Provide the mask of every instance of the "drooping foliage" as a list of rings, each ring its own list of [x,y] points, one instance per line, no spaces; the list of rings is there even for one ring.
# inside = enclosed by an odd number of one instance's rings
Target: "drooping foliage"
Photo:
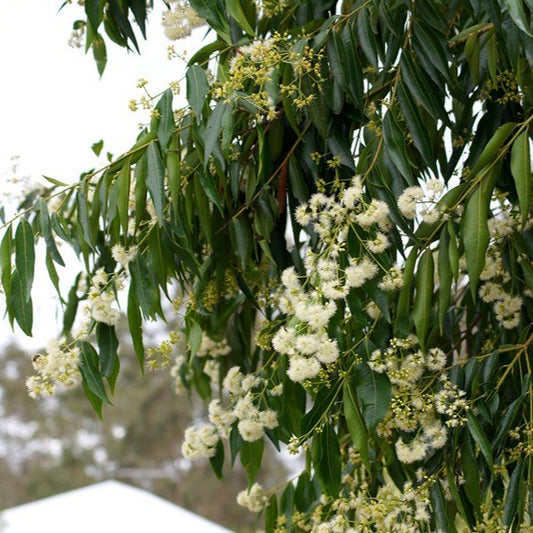
[[[220,477],[239,456],[251,488],[240,495],[240,503],[263,513],[266,531],[402,531],[523,530],[533,524],[531,358],[533,303],[531,168],[533,26],[531,1],[451,1],[430,0],[255,2],[248,0],[190,0],[210,29],[208,43],[189,59],[186,77],[187,108],[174,110],[170,88],[160,96],[152,118],[131,149],[98,172],[85,173],[74,186],[56,183],[7,226],[0,249],[2,280],[9,318],[31,335],[35,239],[44,239],[50,279],[57,285],[57,266],[63,263],[56,241],[63,240],[78,253],[86,267],[67,296],[63,295],[65,339],[34,364],[39,374],[29,382],[32,394],[51,393],[57,384],[71,385],[80,380],[98,413],[111,396],[119,369],[118,344],[114,330],[119,313],[114,302],[120,290],[127,293],[126,313],[139,364],[147,363],[142,328],[146,321],[163,320],[170,305],[183,316],[184,349],[172,367],[177,385],[210,400],[207,424],[187,430],[183,450],[187,458],[208,457]],[[143,32],[145,12],[136,11],[137,2],[85,1],[89,45],[102,23],[110,38],[123,46],[131,40],[128,8]],[[297,479],[272,490],[254,484],[266,440],[305,456],[305,467]],[[149,365],[169,357],[178,332],[169,332],[169,341],[150,351]],[[82,333],[72,333],[77,310],[86,300],[89,319]],[[112,21],[123,39],[114,38]]]

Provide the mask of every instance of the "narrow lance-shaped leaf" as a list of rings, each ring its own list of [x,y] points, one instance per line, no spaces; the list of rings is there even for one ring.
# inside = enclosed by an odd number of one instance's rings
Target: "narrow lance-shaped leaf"
[[[49,254],[52,258],[55,261],[62,266],[66,266],[59,252],[54,238],[52,232],[51,222],[48,211],[47,205],[43,198],[40,198],[36,204],[36,208],[39,214],[38,217],[39,225],[41,234],[45,241]]]
[[[89,213],[87,203],[87,197],[85,189],[86,185],[87,184],[83,184],[79,189],[77,194],[78,214],[78,220],[81,227],[83,237],[85,241],[90,247],[94,249],[94,245],[92,235],[89,218]]]
[[[470,173],[473,177],[485,167],[494,161],[498,155],[501,147],[516,126],[515,122],[508,122],[499,127],[484,147],[476,162],[471,169]]]
[[[340,487],[341,463],[340,448],[337,435],[331,425],[327,424],[322,428],[320,432],[316,432],[313,439],[311,450],[311,455],[314,468],[323,492],[331,496],[337,496]]]
[[[392,112],[388,110],[383,121],[383,135],[385,144],[386,152],[398,170],[410,185],[414,185],[410,165],[405,146],[405,135],[401,130]]]
[[[468,201],[465,210],[462,221],[462,230],[468,273],[472,295],[475,299],[477,284],[485,263],[485,255],[489,243],[488,216],[488,207],[489,199],[483,192],[479,185]]]
[[[472,413],[471,411],[467,411],[467,425],[471,435],[476,443],[479,447],[486,461],[491,469],[493,465],[493,459],[490,444],[485,433],[478,420]]]
[[[214,109],[209,117],[205,131],[205,136],[204,140],[205,142],[204,165],[206,167],[210,157],[214,150],[219,138],[222,121],[224,114],[228,108],[228,105],[223,102],[218,102]]]
[[[172,106],[173,94],[171,89],[169,87],[163,94],[156,107],[156,109],[159,113],[159,119],[157,131],[157,136],[162,150],[164,150],[168,147],[170,139],[174,130],[174,118]]]
[[[249,487],[253,484],[260,468],[264,449],[264,442],[263,437],[253,442],[243,441],[240,449],[240,456],[241,462],[245,470]]]
[[[412,136],[415,145],[425,162],[432,170],[436,171],[436,160],[428,131],[421,117],[421,110],[419,110],[410,92],[405,85],[404,82],[400,82],[398,89],[398,96],[400,104],[406,120],[406,125]]]
[[[139,363],[140,368],[144,371],[144,359],[145,351],[143,342],[142,323],[142,317],[134,293],[134,287],[132,284],[128,293],[127,314],[128,325],[133,344],[133,347]]]
[[[373,431],[379,422],[385,415],[388,409],[391,396],[391,385],[389,380],[386,375],[377,373],[373,371],[365,364],[360,364],[355,371],[355,383],[357,396],[361,404],[362,412],[364,419],[369,430]]]
[[[0,259],[1,279],[4,292],[6,298],[6,302],[9,302],[10,298],[12,273],[12,265],[11,260],[13,243],[12,226],[10,223],[7,227],[1,242],[0,245]]]
[[[343,400],[344,414],[349,432],[354,446],[359,452],[364,465],[370,471],[369,449],[368,442],[368,432],[365,425],[364,420],[360,411],[350,383],[345,381],[343,389]]]
[[[226,7],[230,16],[236,21],[240,28],[244,30],[248,35],[253,36],[255,32],[250,23],[247,19],[242,6],[240,0],[226,0]]]
[[[159,225],[162,225],[164,218],[165,195],[164,191],[165,171],[159,149],[155,143],[150,143],[147,150],[147,165],[146,186],[154,205],[154,209],[158,220]]]
[[[130,188],[131,176],[130,160],[128,159],[119,173],[115,181],[116,192],[117,210],[120,223],[124,234],[128,232],[129,216]]]
[[[96,327],[96,335],[99,351],[101,373],[103,377],[110,377],[113,373],[118,363],[118,358],[117,354],[118,342],[115,331],[115,327],[102,323],[98,323]]]
[[[18,269],[14,269],[12,280],[11,294],[9,306],[12,310],[14,318],[24,333],[29,336],[32,336],[33,313],[33,309],[31,297],[26,293],[26,287],[19,273]]]
[[[34,238],[31,226],[25,218],[22,218],[17,228],[15,235],[15,262],[24,296],[27,302],[30,298],[34,277],[35,259]]]
[[[440,331],[443,332],[444,328],[444,320],[451,298],[452,273],[449,252],[449,246],[450,236],[448,233],[448,228],[446,225],[441,231],[439,244],[438,265],[439,287],[439,309],[438,314]]]
[[[521,483],[524,483],[523,477],[524,459],[521,457],[518,461],[511,475],[508,486],[505,500],[503,518],[503,522],[505,526],[510,527],[513,522],[517,517],[516,512],[518,507],[518,503],[520,495],[520,487]]]
[[[419,262],[416,277],[416,291],[413,308],[413,319],[417,334],[422,350],[426,349],[425,342],[430,326],[432,299],[434,286],[434,265],[433,254],[431,250],[426,250],[422,255]]]
[[[84,383],[85,383],[90,391],[103,401],[109,402],[102,377],[100,373],[98,354],[92,345],[86,341],[82,341],[78,343],[80,349],[81,359],[80,369]]]
[[[513,144],[511,152],[511,170],[514,180],[518,197],[521,215],[522,227],[523,229],[527,220],[532,198],[532,180],[530,151],[528,131],[526,130],[519,135]]]
[[[188,68],[186,76],[186,88],[188,101],[194,113],[197,123],[199,124],[201,120],[202,111],[209,88],[206,73],[204,69],[197,65],[193,65]]]
[[[129,269],[131,277],[133,292],[138,305],[146,318],[152,316],[154,308],[155,291],[157,290],[155,286],[145,258],[139,253],[132,262],[129,263]]]

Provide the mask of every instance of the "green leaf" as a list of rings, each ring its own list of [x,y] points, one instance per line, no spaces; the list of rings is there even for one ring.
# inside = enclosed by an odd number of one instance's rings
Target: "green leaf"
[[[218,479],[223,479],[223,467],[225,456],[224,450],[224,446],[223,441],[219,439],[216,446],[216,451],[214,456],[209,458],[210,463],[213,470]]]
[[[343,40],[336,30],[331,30],[327,46],[327,52],[330,66],[333,76],[342,87],[346,88],[349,77],[349,73],[347,71],[347,60]]]
[[[189,327],[188,334],[188,344],[191,355],[193,357],[195,356],[201,345],[202,341],[202,329],[200,325],[196,321],[192,321],[192,325]]]
[[[206,64],[209,60],[210,56],[215,52],[221,49],[225,44],[218,40],[204,46],[194,53],[194,55],[189,59],[188,64],[189,68],[195,64],[201,65]]]
[[[33,307],[31,297],[27,293],[27,288],[20,275],[18,269],[13,272],[10,296],[10,301],[9,306],[12,310],[15,320],[26,335],[30,336],[32,335],[33,313]]]
[[[403,52],[401,62],[401,70],[402,78],[414,97],[428,112],[435,120],[442,120],[446,125],[450,125],[450,121],[444,108],[443,101],[437,87],[427,75],[427,74],[416,65],[409,53]]]
[[[376,37],[373,32],[369,19],[370,15],[369,14],[370,10],[365,7],[361,9],[357,18],[357,31],[359,38],[359,43],[367,59],[374,68],[378,68],[378,50]]]
[[[209,85],[207,79],[206,71],[197,65],[193,65],[188,68],[186,75],[186,87],[187,99],[194,113],[197,123],[199,124],[201,120],[202,112],[209,89]]]
[[[340,448],[338,438],[333,427],[329,423],[322,427],[320,432],[316,432],[312,444],[311,452],[314,468],[322,489],[324,493],[332,497],[338,496],[341,483],[341,474],[342,466]]]
[[[159,119],[157,131],[157,136],[162,150],[167,149],[175,126],[172,104],[173,96],[172,90],[169,88],[164,92],[155,109],[159,112]]]
[[[91,147],[92,151],[97,155],[95,156],[99,156],[104,145],[104,142],[105,141],[101,140],[100,141],[93,143]]]
[[[524,482],[523,478],[524,460],[522,456],[517,463],[510,478],[505,499],[503,518],[503,522],[506,527],[510,527],[515,520],[517,518],[517,512],[520,490],[520,485]]]
[[[159,149],[155,143],[150,143],[147,150],[147,165],[146,186],[154,204],[154,208],[158,221],[159,225],[162,225],[164,220],[165,193],[164,189],[165,175],[165,170]]]
[[[511,427],[514,424],[518,425],[518,421],[516,419],[519,414],[521,405],[526,395],[522,394],[511,403],[506,410],[499,424],[497,433],[492,442],[492,449],[495,453],[503,443],[506,438]]]
[[[426,338],[430,327],[432,300],[434,285],[434,263],[432,251],[428,249],[422,255],[419,262],[416,277],[416,291],[412,314],[417,334],[422,350],[426,350]]]
[[[233,44],[231,39],[229,23],[227,19],[227,15],[219,9],[219,3],[215,0],[190,0],[190,4],[200,16],[206,20],[209,24],[220,36],[228,44]]]
[[[253,442],[243,441],[240,450],[240,455],[241,463],[245,470],[248,482],[248,486],[251,487],[255,480],[260,469],[264,448],[264,442],[263,437]]]
[[[428,130],[421,117],[421,112],[404,82],[400,82],[398,88],[398,98],[406,120],[406,124],[412,136],[415,145],[422,156],[425,163],[436,173],[436,160]]]
[[[233,17],[241,29],[242,29],[250,36],[254,36],[255,32],[247,18],[243,10],[240,0],[226,0],[226,5],[227,11],[231,17]]]
[[[10,223],[7,227],[0,244],[0,264],[2,285],[6,299],[6,303],[10,301],[12,273],[12,265],[11,260],[13,243],[12,226]]]
[[[455,282],[457,283],[459,272],[459,251],[456,234],[453,221],[451,218],[447,222],[447,226],[449,237],[449,246],[448,251],[450,266]]]
[[[386,114],[383,120],[383,135],[386,153],[401,174],[409,184],[413,184],[413,180],[410,163],[407,154],[405,144],[405,136],[394,116],[390,109]]]
[[[117,349],[119,344],[115,331],[115,327],[99,322],[96,327],[96,338],[99,350],[101,376],[106,377],[110,377],[115,370],[118,363]]]
[[[391,384],[385,374],[380,374],[373,371],[365,364],[360,364],[355,368],[354,379],[357,396],[360,402],[364,419],[369,430],[374,431],[379,421],[384,417],[388,410],[391,397]]]
[[[116,197],[118,217],[124,234],[127,234],[129,221],[130,220],[129,213],[131,175],[130,160],[128,159],[124,164],[116,179],[114,186],[116,189]]]
[[[305,415],[301,420],[302,435],[307,435],[319,426],[323,418],[325,418],[335,399],[339,391],[339,386],[333,385],[328,388],[324,387],[320,389],[315,398],[313,406]]]
[[[265,533],[274,533],[277,525],[277,520],[278,514],[276,494],[272,494],[269,499],[265,512]]]
[[[83,380],[86,384],[89,390],[99,398],[104,401],[110,403],[105,388],[99,368],[99,360],[97,352],[89,342],[85,341],[80,341],[78,345],[80,349],[81,358],[80,369]]]
[[[414,42],[414,47],[417,52],[426,58],[428,62],[436,68],[445,79],[449,79],[449,62],[447,46],[447,42],[444,35],[419,19],[414,24],[412,30],[412,38]]]
[[[253,250],[253,239],[250,224],[243,216],[232,220],[230,228],[230,235],[233,249],[238,261],[240,267],[244,272],[248,266]]]
[[[102,409],[103,403],[102,399],[92,392],[88,386],[87,382],[84,380],[82,380],[82,384],[84,392],[87,398],[97,415],[102,421]]]
[[[84,7],[88,20],[91,25],[94,32],[96,32],[103,18],[103,9],[105,4],[105,0],[86,0],[84,3]]]
[[[29,301],[34,278],[35,260],[34,238],[31,226],[25,218],[22,218],[17,228],[15,235],[15,263],[20,279],[22,289],[25,300]]]
[[[531,162],[528,131],[526,130],[519,135],[513,144],[511,152],[511,171],[515,184],[518,197],[523,229],[527,220],[532,198],[532,183]]]
[[[370,472],[369,447],[368,442],[368,432],[365,425],[363,417],[361,413],[351,385],[348,381],[345,381],[343,389],[343,404],[345,420],[355,449],[359,451],[362,460],[368,472]]]
[[[225,113],[231,110],[231,106],[223,102],[218,102],[209,117],[207,123],[205,134],[204,168],[206,167],[218,141],[221,131],[221,125]]]
[[[530,30],[529,24],[524,7],[522,0],[504,0],[505,5],[514,23],[525,33],[530,37],[533,37],[533,35]]]
[[[47,205],[43,198],[41,198],[36,202],[35,207],[38,212],[38,217],[40,232],[45,241],[49,255],[61,266],[66,266],[59,252],[54,238],[52,232],[50,218],[48,212]]]
[[[67,303],[63,315],[63,327],[62,334],[66,335],[70,334],[76,315],[80,299],[77,295],[78,282],[80,278],[81,272],[75,279],[69,291],[67,298]]]
[[[82,234],[86,243],[88,244],[90,248],[94,250],[94,244],[90,225],[86,191],[85,190],[86,184],[85,184],[79,188],[76,198],[77,198],[78,214],[78,221],[80,226],[82,230]]]
[[[494,162],[499,155],[499,151],[504,142],[505,142],[515,127],[517,125],[513,122],[509,122],[500,126],[487,143],[484,148],[475,164],[471,167],[470,175],[474,176],[480,172],[485,167]]]
[[[443,532],[451,532],[452,530],[449,526],[446,514],[446,503],[440,482],[438,480],[431,485],[431,489],[430,491],[433,515],[435,520],[436,530]]]
[[[154,313],[156,305],[157,291],[153,281],[152,276],[145,258],[139,253],[132,262],[128,264],[131,277],[131,281],[135,298],[145,317],[151,317]]]
[[[107,62],[107,52],[105,43],[102,37],[97,33],[92,40],[91,48],[96,65],[99,75],[102,76],[106,66]]]
[[[462,220],[462,230],[468,273],[472,295],[475,299],[477,284],[485,263],[485,255],[489,243],[488,216],[488,212],[490,197],[484,193],[480,184],[471,196],[466,205],[465,211]]]
[[[62,299],[59,284],[59,277],[52,258],[51,254],[47,250],[45,261],[49,277],[61,301]]]
[[[134,349],[141,369],[144,371],[144,361],[145,351],[143,342],[142,323],[142,318],[134,291],[135,291],[133,283],[130,287],[128,294],[127,313],[127,317],[128,325]]]
[[[417,259],[418,250],[415,246],[411,251],[406,261],[404,269],[403,278],[404,282],[398,298],[398,302],[396,318],[394,329],[395,335],[400,338],[406,337],[410,332],[409,320],[410,314],[410,307],[412,287],[412,283],[416,261]]]
[[[464,479],[463,487],[467,497],[473,506],[476,517],[480,518],[481,489],[479,469],[475,457],[471,440],[468,436],[461,448],[461,462]]]
[[[467,411],[467,424],[469,431],[477,445],[478,445],[488,465],[492,470],[493,464],[493,459],[490,444],[485,433],[478,420],[472,413],[471,411]]]
[[[447,225],[441,231],[439,243],[438,264],[439,292],[439,307],[438,316],[440,332],[443,333],[444,329],[444,319],[450,303],[451,297],[452,275],[449,252],[450,240]]]

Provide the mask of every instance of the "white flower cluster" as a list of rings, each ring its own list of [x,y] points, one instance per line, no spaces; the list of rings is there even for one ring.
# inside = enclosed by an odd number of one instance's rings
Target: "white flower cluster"
[[[193,29],[201,26],[206,23],[189,4],[189,3],[183,0],[170,0],[169,4],[173,4],[172,8],[164,12],[162,16],[162,24],[167,38],[171,40],[177,40],[182,39],[190,35]]]
[[[209,458],[214,456],[216,452],[216,448],[219,441],[219,436],[214,425],[210,424],[207,424],[201,427],[190,427],[186,429],[183,443],[181,449],[182,454],[186,459],[193,460],[201,458]]]
[[[130,262],[134,260],[137,255],[138,251],[137,246],[132,246],[127,249],[121,244],[117,244],[112,247],[111,251],[113,259],[118,263],[124,267],[126,267]]]
[[[432,451],[443,447],[447,441],[447,428],[456,426],[464,421],[462,414],[468,407],[464,392],[453,386],[444,373],[447,359],[445,353],[439,348],[431,348],[425,353],[416,348],[418,341],[413,335],[405,339],[392,339],[390,345],[384,350],[374,350],[368,363],[371,369],[379,373],[385,373],[392,384],[392,395],[390,412],[379,428],[379,432],[385,436],[390,436],[396,431],[412,434],[412,438],[406,443],[402,436],[395,441],[395,448],[398,459],[404,463],[411,463],[422,460]],[[428,378],[439,375],[439,391],[435,394],[427,385]],[[443,423],[439,415],[443,415],[448,419]]]
[[[108,277],[103,268],[101,268],[96,271],[91,280],[91,286],[89,290],[87,306],[85,310],[89,317],[97,322],[101,322],[114,327],[118,324],[120,317],[120,312],[114,308],[115,298],[113,291],[107,288],[108,282]]]
[[[333,363],[339,358],[339,351],[336,341],[329,338],[326,329],[329,321],[337,309],[334,301],[329,301],[324,304],[320,302],[319,298],[305,293],[300,284],[293,267],[284,271],[282,278],[285,290],[280,303],[283,312],[294,315],[293,321],[297,322],[296,326],[281,327],[273,338],[272,345],[276,351],[289,356],[289,367],[287,374],[292,381],[299,382],[314,378],[320,373],[322,366]]]
[[[81,380],[81,374],[79,370],[80,356],[80,350],[75,346],[66,345],[66,339],[62,338],[58,340],[54,339],[48,342],[46,349],[46,354],[35,354],[32,359],[33,366],[38,375],[27,378],[26,384],[30,398],[36,398],[43,395],[51,395],[55,393],[58,386],[69,388],[76,386]]]
[[[187,429],[185,433],[185,440],[182,446],[182,454],[189,459],[194,459],[202,457],[212,457],[216,452],[216,447],[220,439],[228,439],[233,425],[237,422],[237,428],[242,439],[248,442],[253,442],[262,438],[265,430],[277,428],[278,424],[277,413],[271,409],[262,409],[257,406],[257,400],[260,396],[257,388],[264,385],[264,380],[254,374],[244,375],[236,365],[228,371],[223,381],[223,391],[230,394],[230,406],[224,407],[219,399],[213,399],[210,403],[208,409],[209,423],[198,429],[193,427]]]
[[[372,531],[378,531],[386,533],[410,533],[424,531],[428,531],[429,522],[431,518],[430,511],[429,483],[423,482],[416,486],[411,482],[406,482],[401,492],[389,477],[375,494],[370,494],[366,482],[359,479],[357,475],[348,475],[344,477],[345,488],[337,498],[321,498],[320,502],[309,516],[299,521],[298,525],[304,530],[316,533],[364,533]]]
[[[503,204],[501,213],[489,220],[489,229],[491,237],[491,242],[486,254],[484,267],[480,275],[480,280],[483,282],[479,289],[479,295],[484,302],[492,304],[495,317],[502,327],[506,329],[513,329],[519,325],[521,317],[521,308],[523,304],[522,296],[509,294],[505,287],[512,278],[505,267],[501,253],[502,247],[501,240],[518,230],[520,225],[517,213],[510,211],[510,207]],[[528,296],[527,291],[523,296]]]
[[[415,219],[418,215],[425,223],[432,223],[438,220],[442,215],[436,205],[444,189],[443,183],[437,179],[430,179],[421,186],[415,186],[407,187],[397,199],[397,204],[399,209],[403,216],[409,219]]]
[[[261,511],[267,501],[265,496],[261,485],[257,483],[254,483],[249,490],[244,490],[240,492],[237,496],[237,501],[238,505],[244,507],[252,512],[256,513]]]
[[[208,356],[215,357],[225,356],[230,353],[231,349],[226,339],[222,339],[221,341],[215,341],[208,336],[204,333],[202,336],[201,344],[196,354],[199,357],[204,357]]]

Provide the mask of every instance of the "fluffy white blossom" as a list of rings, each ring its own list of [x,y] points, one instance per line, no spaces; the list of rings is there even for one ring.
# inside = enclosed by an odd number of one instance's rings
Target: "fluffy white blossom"
[[[219,437],[216,428],[213,424],[207,424],[199,428],[193,427],[186,428],[184,440],[181,450],[183,455],[186,459],[193,460],[201,458],[209,458],[214,456],[216,452],[216,447],[219,441]]]
[[[237,501],[238,505],[246,508],[252,512],[256,513],[261,511],[266,502],[266,498],[261,485],[255,482],[250,489],[241,491],[237,496]]]

